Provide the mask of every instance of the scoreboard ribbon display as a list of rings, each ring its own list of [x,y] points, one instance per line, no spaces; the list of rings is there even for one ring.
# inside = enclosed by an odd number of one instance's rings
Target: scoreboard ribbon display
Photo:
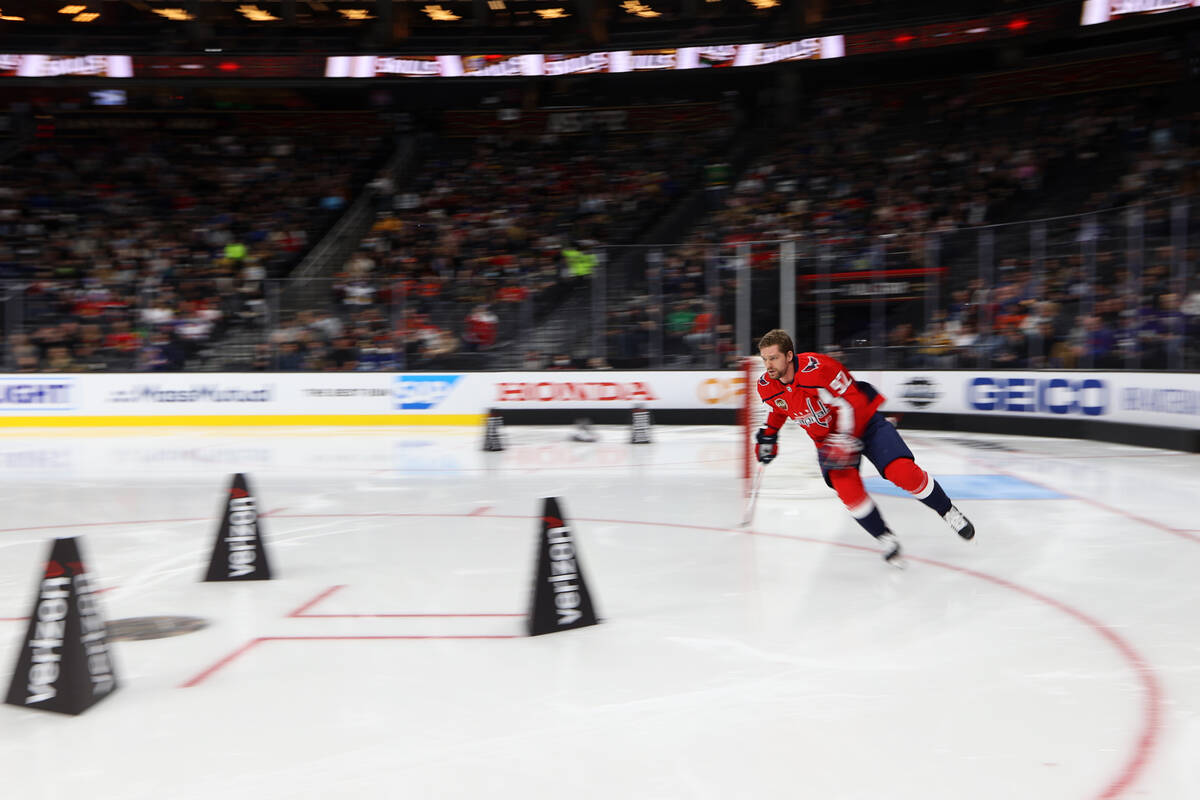
[[[1085,0],[1082,12],[1081,24],[1085,26],[1119,20],[1131,17],[1165,13],[1200,6],[1200,0]]]
[[[782,62],[839,58],[846,54],[844,36],[828,36],[781,42],[558,54],[453,55],[396,57],[368,55],[331,57],[327,60],[325,78],[419,77],[475,77],[518,76],[531,77],[582,74],[654,72],[678,70],[756,66]]]

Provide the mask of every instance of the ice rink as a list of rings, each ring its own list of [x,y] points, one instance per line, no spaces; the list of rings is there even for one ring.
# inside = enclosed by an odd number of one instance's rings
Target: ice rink
[[[6,798],[469,798],[1005,800],[1189,799],[1200,797],[1200,456],[1090,442],[906,431],[911,448],[977,526],[976,540],[963,543],[933,512],[870,476],[868,486],[906,550],[908,569],[893,570],[809,467],[810,451],[799,428],[783,431],[781,459],[769,467],[752,529],[739,529],[742,501],[737,430],[723,427],[656,427],[652,445],[629,445],[627,429],[600,427],[598,443],[570,442],[568,428],[508,427],[506,451],[484,454],[475,428],[4,431],[0,436],[0,663],[7,688],[52,539],[78,535],[108,619],[178,615],[205,619],[207,628],[176,637],[112,644],[120,689],[79,717],[0,706],[0,769]],[[532,638],[524,636],[542,498],[560,497],[602,625]],[[231,476],[240,471],[251,480],[276,580],[249,583],[202,583]]]

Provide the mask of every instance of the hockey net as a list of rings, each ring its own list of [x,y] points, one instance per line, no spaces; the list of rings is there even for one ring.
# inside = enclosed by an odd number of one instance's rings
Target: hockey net
[[[809,438],[795,425],[785,425],[779,436],[779,455],[766,469],[760,489],[760,495],[781,498],[801,498],[823,496],[826,488],[816,461],[815,448]],[[745,494],[749,493],[759,465],[755,453],[755,434],[766,422],[769,409],[760,399],[756,386],[764,368],[760,358],[747,358],[742,361],[742,379],[745,390],[742,396],[742,406],[739,414],[741,443],[741,472]]]

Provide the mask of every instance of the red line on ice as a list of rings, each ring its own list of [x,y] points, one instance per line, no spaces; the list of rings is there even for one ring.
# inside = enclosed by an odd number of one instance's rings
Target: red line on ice
[[[326,589],[286,616],[292,618],[305,616],[305,612],[344,587],[344,585],[335,585]]]
[[[963,574],[1024,595],[1068,615],[1092,630],[1113,647],[1130,666],[1141,684],[1143,697],[1142,722],[1133,750],[1115,778],[1096,796],[1096,800],[1113,800],[1134,784],[1154,754],[1162,728],[1164,699],[1161,684],[1149,663],[1128,641],[1102,622],[1059,600],[999,577],[968,568],[905,554],[907,559]],[[440,639],[479,640],[524,638],[514,635],[457,636],[437,635],[415,636],[263,637],[247,643],[181,686],[196,686],[261,641],[297,640],[302,641],[418,639]],[[731,528],[681,523],[587,518],[574,518],[574,522],[636,525],[729,533]],[[748,535],[777,538],[875,553],[874,548],[795,535],[748,531]],[[460,514],[435,514],[397,513],[393,514],[287,515],[308,517],[327,516],[354,517],[372,516],[425,517],[438,518],[467,516]],[[492,515],[487,518],[537,520],[533,515]]]

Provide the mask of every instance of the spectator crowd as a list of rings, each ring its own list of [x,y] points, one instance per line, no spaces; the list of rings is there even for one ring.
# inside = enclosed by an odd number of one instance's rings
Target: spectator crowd
[[[176,370],[196,365],[202,352],[231,331],[267,326],[266,281],[285,276],[311,243],[320,237],[357,191],[373,160],[382,155],[383,138],[368,131],[349,132],[343,119],[323,121],[321,115],[240,115],[194,117],[217,127],[144,131],[136,127],[111,134],[91,130],[44,130],[15,157],[0,163],[0,277],[4,291],[4,329],[9,337],[8,368],[23,371]]]
[[[363,305],[382,304],[396,320],[395,337],[409,365],[420,365],[457,351],[484,353],[541,320],[571,292],[586,285],[594,270],[600,246],[628,243],[672,208],[688,190],[698,185],[704,160],[726,145],[730,131],[720,127],[704,133],[661,132],[657,134],[608,132],[577,136],[484,134],[461,142],[445,142],[427,157],[411,183],[387,195],[392,199],[334,281],[332,298],[343,314]]]
[[[817,93],[798,112],[794,124],[732,136],[725,123],[700,131],[584,131],[578,135],[493,133],[443,138],[421,155],[400,183],[376,170],[389,146],[380,128],[349,133],[341,121],[272,127],[250,113],[217,130],[53,134],[32,140],[18,158],[0,162],[0,263],[7,368],[16,371],[160,371],[211,367],[262,370],[377,370],[433,368],[463,356],[484,367],[573,296],[586,295],[599,264],[609,267],[603,355],[586,350],[524,353],[524,367],[724,366],[741,357],[734,341],[739,258],[748,253],[753,285],[752,330],[775,326],[782,243],[794,252],[798,274],[943,267],[938,307],[889,301],[885,339],[873,331],[865,302],[836,306],[829,324],[847,357],[884,351],[887,367],[1200,368],[1200,283],[1193,240],[1200,211],[1200,110],[1167,86],[988,104],[977,95],[933,85],[896,94],[879,89]],[[322,303],[281,313],[274,287],[360,194],[374,201],[374,222],[326,283]],[[615,258],[654,226],[698,195],[707,204],[677,245]],[[815,333],[819,299],[800,283],[798,340]],[[1027,218],[1046,217],[1044,251],[1034,255]],[[241,334],[251,350],[236,360],[222,349]],[[1188,217],[1181,240],[1175,214],[1180,201]],[[724,164],[739,148],[749,154],[734,170]],[[1138,209],[1140,225],[1129,224],[1129,207]],[[705,176],[732,175],[703,187]]]
[[[681,246],[666,250],[659,265],[650,264],[642,291],[609,310],[608,356],[617,365],[725,366],[740,357],[733,342],[737,264],[747,252],[753,277],[753,330],[773,328],[778,306],[780,254],[788,243],[800,276],[825,272],[869,276],[878,271],[941,266],[945,306],[927,321],[923,295],[904,303],[888,302],[886,339],[872,335],[868,297],[835,303],[831,310],[836,346],[852,353],[887,348],[890,366],[1085,367],[1200,368],[1200,280],[1194,247],[1172,240],[1173,203],[1182,200],[1193,240],[1200,216],[1200,116],[1194,99],[1174,100],[1168,90],[1152,88],[991,106],[937,90],[886,100],[866,92],[833,94],[817,98],[802,124],[781,135],[751,161],[732,186],[712,186],[710,211]],[[817,345],[818,282],[803,280],[797,290],[801,338]],[[1045,255],[1035,260],[1028,219],[1034,211],[1047,218]],[[1129,208],[1141,215],[1139,263],[1131,263]],[[988,285],[979,277],[981,260],[999,258]],[[979,247],[985,230],[993,238],[989,257]]]

